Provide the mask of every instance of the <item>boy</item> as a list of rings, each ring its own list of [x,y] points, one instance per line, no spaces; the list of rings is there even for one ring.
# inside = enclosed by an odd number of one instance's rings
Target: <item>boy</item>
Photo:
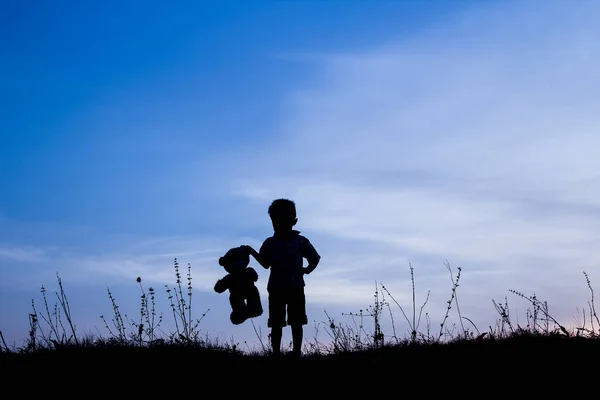
[[[303,337],[303,326],[308,323],[306,312],[304,287],[305,283],[303,276],[311,273],[317,266],[320,260],[320,256],[308,239],[292,228],[296,225],[297,221],[295,203],[288,199],[275,199],[267,210],[272,222],[274,234],[266,239],[257,253],[251,246],[246,245],[242,246],[266,269],[270,268],[270,274],[267,286],[269,309],[268,325],[271,329],[271,342],[273,355],[279,355],[281,344],[283,327],[288,325],[292,328],[293,356],[300,357]],[[308,260],[308,267],[303,267],[303,258]]]

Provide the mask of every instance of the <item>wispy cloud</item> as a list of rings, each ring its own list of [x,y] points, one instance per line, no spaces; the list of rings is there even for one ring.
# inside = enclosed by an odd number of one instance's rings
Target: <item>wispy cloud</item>
[[[193,285],[197,290],[212,291],[214,282],[225,273],[216,260],[235,242],[213,237],[178,237],[146,238],[130,237],[126,240],[121,238],[120,242],[103,243],[92,249],[73,246],[55,247],[50,252],[44,249],[7,247],[0,248],[0,258],[6,258],[2,265],[2,273],[11,276],[9,284],[27,289],[37,285],[54,281],[57,273],[73,284],[84,284],[92,282],[134,282],[137,277],[141,277],[145,282],[153,284],[171,284],[175,283],[174,266],[175,258],[178,261],[182,282],[187,285],[187,270],[190,263]]]
[[[288,113],[282,124],[284,138],[271,145],[262,143],[261,158],[245,157],[242,163],[255,166],[252,171],[239,170],[232,191],[235,195],[265,204],[275,197],[290,197],[298,202],[301,225],[326,253],[320,278],[333,290],[314,290],[320,301],[349,301],[354,287],[371,284],[364,277],[349,279],[349,270],[370,269],[369,256],[409,259],[431,277],[447,276],[442,263],[445,258],[464,267],[464,279],[477,285],[465,298],[489,304],[492,296],[504,295],[509,288],[537,291],[564,302],[561,292],[573,292],[566,316],[587,299],[582,273],[600,266],[600,158],[596,157],[600,146],[600,74],[600,25],[593,23],[588,7],[600,10],[588,2],[578,9],[549,1],[545,10],[540,3],[511,3],[504,9],[471,11],[406,42],[399,41],[359,53],[323,56],[316,68],[320,70],[313,87],[296,91],[288,100]],[[394,266],[376,270],[371,279],[405,282],[408,269]],[[444,277],[443,283],[431,279],[432,288],[443,292],[450,283]],[[340,262],[348,251],[357,257]],[[350,250],[362,242],[360,254]],[[466,283],[460,289],[470,291]]]
[[[315,81],[283,98],[278,130],[243,148],[227,146],[227,154],[212,154],[199,161],[197,172],[188,163],[171,174],[145,177],[151,187],[165,188],[159,181],[166,179],[182,198],[168,215],[188,224],[185,229],[199,234],[167,237],[101,237],[86,229],[75,234],[46,230],[40,242],[65,234],[68,239],[60,247],[25,247],[17,240],[0,246],[0,269],[5,284],[31,286],[31,276],[39,283],[54,281],[56,270],[71,282],[132,282],[139,276],[148,284],[173,284],[173,259],[177,256],[183,273],[191,262],[195,289],[208,293],[223,272],[216,260],[230,247],[245,243],[258,246],[271,229],[265,209],[273,198],[288,197],[298,201],[299,229],[311,239],[324,259],[316,271],[306,279],[309,307],[353,311],[372,304],[376,281],[383,283],[402,306],[409,307],[412,299],[409,263],[414,266],[417,302],[422,302],[431,289],[428,312],[434,322],[443,317],[452,282],[443,261],[463,268],[459,296],[464,314],[483,328],[496,322],[491,299],[502,300],[513,288],[549,301],[553,315],[568,324],[577,308],[584,306],[590,296],[581,271],[587,271],[596,286],[600,280],[597,270],[600,263],[600,114],[600,31],[598,2],[537,2],[502,2],[468,11],[402,39],[352,53],[300,56],[288,55],[284,62],[310,63]],[[207,216],[219,232],[205,232],[198,209],[208,199],[213,210],[224,209],[223,216]],[[41,231],[17,222],[20,238]],[[263,295],[267,272],[259,268]],[[7,278],[13,266],[21,272]],[[224,310],[222,321],[231,329]],[[218,304],[228,306],[224,295]],[[527,304],[513,300],[523,310]]]
[[[46,251],[40,248],[24,247],[17,247],[6,245],[0,245],[0,258],[4,258],[10,261],[25,262],[35,262],[44,261],[46,258]]]

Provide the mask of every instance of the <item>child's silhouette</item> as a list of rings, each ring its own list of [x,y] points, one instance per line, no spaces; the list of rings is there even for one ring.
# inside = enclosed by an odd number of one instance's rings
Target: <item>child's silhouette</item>
[[[250,246],[246,245],[242,246],[266,269],[270,268],[270,274],[267,286],[269,309],[268,325],[271,329],[271,342],[273,354],[278,355],[280,351],[283,327],[290,325],[292,333],[293,355],[300,356],[303,337],[303,326],[308,323],[306,312],[304,287],[305,283],[303,276],[312,272],[317,266],[320,260],[320,256],[309,240],[298,231],[293,229],[297,222],[295,202],[287,199],[277,199],[272,202],[268,210],[272,223],[274,234],[264,241],[258,253]],[[303,267],[303,258],[308,260],[308,267]]]

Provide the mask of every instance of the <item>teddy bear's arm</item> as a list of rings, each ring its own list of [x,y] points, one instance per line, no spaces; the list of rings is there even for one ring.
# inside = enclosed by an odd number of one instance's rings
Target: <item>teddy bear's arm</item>
[[[225,276],[224,278],[218,280],[215,285],[214,288],[215,292],[220,293],[222,293],[226,291],[229,287],[229,279],[226,278],[229,276]]]

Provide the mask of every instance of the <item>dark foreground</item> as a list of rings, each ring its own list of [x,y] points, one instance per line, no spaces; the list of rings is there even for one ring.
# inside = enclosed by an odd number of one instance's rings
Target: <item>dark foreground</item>
[[[199,369],[208,369],[226,367],[267,368],[351,368],[370,369],[380,367],[390,367],[398,371],[413,372],[438,370],[440,374],[458,372],[462,367],[471,370],[486,370],[490,372],[505,372],[528,365],[537,373],[557,369],[583,369],[600,374],[600,338],[569,338],[562,336],[547,337],[521,337],[499,340],[471,340],[446,344],[428,345],[423,344],[388,346],[376,349],[327,355],[305,355],[299,359],[286,355],[275,358],[269,355],[247,355],[236,352],[198,347],[178,346],[167,346],[148,348],[138,348],[129,346],[107,347],[68,348],[57,350],[41,350],[28,354],[20,354],[16,352],[0,352],[0,368],[33,368],[38,369],[59,368],[74,369],[151,368],[165,366]]]

